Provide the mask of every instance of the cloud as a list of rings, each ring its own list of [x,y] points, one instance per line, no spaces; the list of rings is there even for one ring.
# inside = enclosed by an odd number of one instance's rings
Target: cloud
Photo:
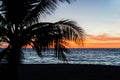
[[[86,37],[86,41],[90,43],[111,43],[120,42],[120,37],[119,36],[117,37],[111,36],[107,34],[103,34],[101,35],[96,35],[98,36],[92,35],[87,35]]]
[[[65,40],[65,43],[66,47],[71,48],[120,48],[120,37],[118,36],[119,37],[111,36],[108,34],[102,34],[100,35],[86,35],[86,38],[84,42],[84,46],[82,46],[75,44],[75,43],[68,40]]]
[[[84,48],[120,48],[120,37],[118,36],[119,37],[111,36],[108,34],[102,34],[100,35],[86,35],[86,38],[84,44]]]

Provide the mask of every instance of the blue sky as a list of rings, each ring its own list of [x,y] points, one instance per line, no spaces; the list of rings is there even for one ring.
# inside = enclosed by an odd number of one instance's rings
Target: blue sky
[[[45,21],[54,22],[58,21],[62,19],[70,19],[76,21],[78,24],[80,26],[85,30],[86,34],[91,35],[104,35],[102,34],[113,36],[120,36],[120,0],[77,0],[75,1],[69,5],[70,4],[64,3],[60,4],[56,10],[52,15],[48,16],[43,20]]]

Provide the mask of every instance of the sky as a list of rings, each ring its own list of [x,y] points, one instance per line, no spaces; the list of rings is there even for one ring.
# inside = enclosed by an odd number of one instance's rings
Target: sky
[[[77,0],[75,1],[74,1],[70,4],[64,3],[60,3],[58,7],[55,12],[51,15],[48,15],[43,21],[51,22],[55,22],[60,20],[63,19],[68,19],[76,21],[80,27],[82,27],[85,31],[86,35],[85,38],[85,42],[84,47],[87,48],[119,48],[120,46],[120,0]]]

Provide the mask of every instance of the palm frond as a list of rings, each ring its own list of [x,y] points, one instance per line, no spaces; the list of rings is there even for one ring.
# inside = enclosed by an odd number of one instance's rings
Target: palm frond
[[[18,24],[20,24],[24,22],[26,17],[28,17],[26,16],[32,12],[31,10],[36,6],[32,5],[30,4],[32,4],[37,0],[2,0],[2,3],[0,7],[1,14],[5,16],[4,17],[7,23]]]
[[[3,18],[2,14],[0,14],[0,22],[1,22],[5,21],[4,16]]]
[[[25,23],[28,21],[32,22],[36,22],[37,20],[37,23],[39,18],[40,20],[40,17],[45,16],[45,15],[53,13],[53,11],[58,7],[56,6],[60,3],[58,2],[64,2],[71,3],[72,0],[18,0],[20,1],[14,0],[9,0],[11,1],[7,0],[2,0],[2,4],[0,6],[1,15],[0,18],[3,18],[3,16],[8,23],[18,24],[26,22]],[[14,5],[13,3],[14,1]]]
[[[45,50],[48,49],[50,45],[53,44],[55,49],[55,53],[56,53],[56,55],[59,59],[62,59],[62,60],[67,60],[65,56],[65,53],[67,53],[67,49],[66,49],[66,46],[64,44],[66,43],[65,40],[72,40],[72,41],[75,41],[77,44],[80,44],[83,43],[83,36],[84,36],[84,32],[83,29],[76,25],[76,23],[74,21],[70,21],[70,20],[63,20],[63,21],[60,21],[55,23],[38,23],[38,24],[33,25],[25,29],[25,31],[23,31],[24,33],[22,34],[22,37],[24,36],[24,38],[21,39],[24,39],[25,41],[24,41],[25,43],[28,44],[27,42],[29,41],[29,45],[31,43],[33,44],[33,48],[35,48],[36,51],[37,51],[38,55],[42,56],[42,53],[41,52],[42,50]],[[27,41],[26,43],[25,41]]]
[[[38,21],[38,19],[39,19],[43,16],[45,16],[49,14],[54,13],[52,12],[56,9],[59,2],[66,2],[71,3],[72,0],[39,0],[40,1],[35,3],[37,4],[35,4],[34,5],[36,5],[36,6],[28,16],[27,20],[33,19],[31,20],[33,21]],[[38,0],[35,0],[37,1],[38,1]],[[33,5],[33,4],[30,4],[32,5]]]
[[[58,59],[65,61],[67,61],[66,54],[67,53],[69,53],[68,49],[67,49],[65,45],[64,47],[64,42],[61,40],[57,40],[57,38],[54,42],[55,52],[56,57],[58,57]]]
[[[8,48],[1,52],[0,55],[0,60],[5,57],[6,54],[8,63],[19,63],[19,61],[22,55],[20,54],[22,53],[21,50],[22,47],[29,44],[35,49],[39,56],[43,56],[42,55],[41,51],[46,50],[52,45],[54,46],[56,57],[57,57],[62,60],[67,61],[66,54],[68,51],[65,45],[65,40],[70,40],[74,41],[78,44],[81,44],[83,41],[84,32],[82,28],[76,25],[77,24],[73,21],[67,20],[62,20],[58,22],[52,23],[42,23],[44,22],[38,23],[40,21],[37,21],[48,14],[51,14],[56,9],[60,2],[62,3],[65,2],[70,3],[74,0],[2,0],[2,4],[0,4],[0,25],[1,23],[0,30],[0,42],[5,42],[9,43]]]
[[[8,33],[7,29],[3,28],[5,27],[0,27],[0,42],[9,42],[9,38],[7,37],[9,37],[9,33]]]
[[[80,27],[77,25],[75,21],[66,20],[62,20],[60,21],[55,23],[56,26],[59,27],[60,30],[63,38],[62,39],[72,40],[73,41],[77,43],[78,44],[79,44],[83,43],[84,35],[84,30]]]

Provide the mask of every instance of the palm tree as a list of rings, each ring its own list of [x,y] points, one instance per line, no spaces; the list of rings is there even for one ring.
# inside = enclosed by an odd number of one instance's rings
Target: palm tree
[[[8,64],[13,64],[17,65],[20,64],[20,61],[23,55],[22,48],[27,45],[31,45],[33,49],[35,49],[38,55],[41,56],[42,56],[41,50],[47,50],[52,44],[55,50],[55,55],[60,59],[65,61],[67,60],[65,54],[67,51],[66,47],[65,46],[65,40],[71,40],[77,43],[77,44],[81,44],[83,40],[83,37],[84,33],[83,29],[78,26],[77,26],[75,22],[70,20],[61,20],[57,22],[53,23],[45,22],[40,22],[41,18],[49,14],[53,13],[57,6],[60,2],[64,3],[62,2],[72,3],[70,2],[74,0],[2,0],[0,5],[0,43],[7,43],[8,45],[8,47],[1,52],[0,55],[0,62],[2,59],[6,59]]]

